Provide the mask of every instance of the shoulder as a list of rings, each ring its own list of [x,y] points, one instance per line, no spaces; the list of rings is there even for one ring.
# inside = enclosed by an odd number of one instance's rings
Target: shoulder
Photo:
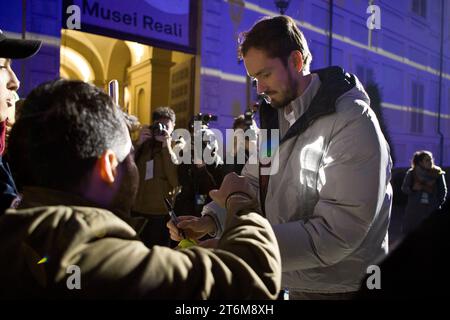
[[[8,210],[8,214],[11,219],[18,219],[28,226],[27,231],[28,235],[45,233],[44,234],[68,238],[75,237],[79,239],[83,238],[88,241],[92,238],[103,236],[134,238],[135,234],[134,230],[125,222],[111,212],[105,209],[90,207],[66,206],[44,206],[26,209]],[[80,234],[83,237],[79,238]]]
[[[433,170],[433,173],[437,175],[444,175],[447,173],[440,167],[435,165],[432,170]]]
[[[365,119],[370,119],[371,114],[373,112],[369,105],[369,101],[363,96],[354,93],[354,88],[343,95],[339,97],[336,101],[336,113],[338,117],[348,122],[353,120],[367,118]]]

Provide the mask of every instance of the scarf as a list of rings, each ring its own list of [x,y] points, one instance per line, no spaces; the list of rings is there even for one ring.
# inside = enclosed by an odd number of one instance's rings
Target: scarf
[[[413,177],[414,181],[414,183],[417,183],[421,185],[425,191],[429,193],[433,193],[435,188],[436,183],[438,178],[442,172],[442,171],[439,167],[435,166],[433,168],[429,169],[424,169],[420,166],[416,166],[413,171],[414,171]]]

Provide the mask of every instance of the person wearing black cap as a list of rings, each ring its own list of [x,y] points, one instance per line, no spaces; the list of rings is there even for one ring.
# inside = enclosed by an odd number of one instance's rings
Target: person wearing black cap
[[[7,163],[2,157],[5,150],[5,141],[8,118],[8,109],[15,105],[16,96],[15,92],[19,89],[20,83],[11,66],[13,59],[21,59],[33,56],[41,47],[41,41],[35,40],[30,40],[14,39],[6,37],[0,29],[0,215],[18,199],[18,195],[16,187]]]

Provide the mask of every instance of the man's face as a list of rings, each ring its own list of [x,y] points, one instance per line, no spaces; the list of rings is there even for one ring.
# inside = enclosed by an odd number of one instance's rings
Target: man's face
[[[257,94],[264,94],[269,97],[272,107],[277,108],[283,108],[297,97],[298,82],[295,77],[295,70],[290,62],[286,67],[280,58],[269,58],[263,50],[252,48],[250,48],[244,57],[244,62],[248,75],[253,79],[257,81]]]
[[[13,107],[15,103],[15,97],[14,92],[18,90],[20,83],[11,67],[11,59],[0,58],[0,122],[5,121],[7,117],[8,112],[8,108]]]

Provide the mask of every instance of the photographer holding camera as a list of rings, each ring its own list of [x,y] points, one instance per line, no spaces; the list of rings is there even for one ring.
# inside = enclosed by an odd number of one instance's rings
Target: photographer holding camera
[[[175,126],[175,113],[170,107],[159,107],[152,113],[153,125],[142,128],[137,142],[135,146],[135,161],[139,171],[139,189],[133,209],[133,216],[138,217],[145,217],[147,221],[146,225],[140,233],[141,239],[145,245],[150,246],[157,245],[170,246],[170,240],[168,231],[165,226],[168,219],[167,211],[164,204],[164,198],[169,196],[173,189],[178,186],[177,169],[175,160],[175,156],[172,149],[172,143],[171,135]]]
[[[181,191],[176,198],[174,208],[176,215],[191,215],[200,217],[204,205],[212,201],[208,191],[219,188],[224,177],[224,164],[222,159],[218,153],[218,143],[214,134],[209,128],[209,122],[218,120],[216,116],[208,114],[203,114],[199,113],[192,118],[189,125],[190,132],[193,139],[191,139],[191,163],[184,163],[178,166],[178,179],[181,186]],[[195,152],[194,143],[195,139],[202,139],[201,155]],[[207,161],[202,157],[206,153],[211,156],[211,161]],[[194,163],[194,159],[201,159],[201,163]],[[193,125],[197,120],[197,126]]]
[[[232,143],[235,145],[229,155],[233,160],[232,164],[227,161],[225,172],[225,175],[231,172],[234,172],[240,176],[244,166],[248,161],[251,155],[251,152],[257,152],[257,137],[259,129],[254,118],[254,112],[250,109],[245,112],[234,119],[233,126],[234,134]]]

